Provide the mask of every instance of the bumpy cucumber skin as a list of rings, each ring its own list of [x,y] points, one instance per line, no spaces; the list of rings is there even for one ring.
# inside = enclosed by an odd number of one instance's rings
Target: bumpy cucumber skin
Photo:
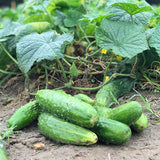
[[[2,143],[0,141],[0,160],[8,160],[7,154],[5,149]]]
[[[22,129],[30,124],[35,120],[36,120],[39,114],[40,110],[38,103],[36,101],[32,101],[21,107],[13,114],[7,122],[7,127],[12,128],[14,129],[12,130],[18,130]]]
[[[98,105],[93,105],[93,106],[96,110],[99,116],[104,117],[106,117],[107,118],[112,110],[111,108],[103,107],[102,107]]]
[[[121,91],[120,90],[118,85],[120,84],[118,83],[110,83],[106,85],[99,90],[96,95],[95,99],[96,103],[97,103],[102,106],[109,107],[111,104],[112,103],[114,102],[113,96],[116,98],[119,96]]]
[[[123,123],[113,120],[102,117],[99,117],[99,121],[98,122],[94,128],[94,132],[97,134],[99,141],[100,141],[107,144],[121,144],[126,142],[131,138],[131,134],[132,134],[131,130],[129,126]]]
[[[115,102],[114,98],[116,98],[116,99],[120,96],[126,93],[130,92],[133,87],[134,83],[135,80],[128,78],[119,78],[117,79],[112,82],[107,84],[100,89],[97,93],[95,97],[95,101],[98,102],[96,103],[102,106],[109,107]]]
[[[94,105],[95,101],[88,96],[84,94],[80,94],[82,93],[78,94],[77,94],[73,96],[91,105]]]
[[[132,123],[136,122],[137,119],[138,121],[138,117],[139,119],[142,113],[142,106],[136,101],[132,101],[121,105],[117,107],[112,109],[108,116],[109,119],[111,119],[119,121],[126,124],[130,126]]]
[[[98,119],[98,115],[96,109],[95,111],[94,107],[89,104],[82,101],[64,92],[57,91],[51,90],[45,89],[47,90],[39,90],[36,95],[36,99],[42,107],[43,108],[52,113],[57,115],[59,117],[66,120],[78,125],[83,126],[81,127],[91,128],[94,126]]]
[[[83,145],[90,145],[96,143],[98,139],[97,135],[89,130],[83,128],[79,126],[66,121],[57,117],[52,115],[53,114],[42,112],[44,113],[41,113],[38,119],[38,127],[41,133],[47,137],[57,142],[68,144]]]
[[[145,129],[146,129],[148,125],[148,121],[147,117],[143,112],[141,116],[134,124],[131,125],[131,129],[136,132],[141,132]]]

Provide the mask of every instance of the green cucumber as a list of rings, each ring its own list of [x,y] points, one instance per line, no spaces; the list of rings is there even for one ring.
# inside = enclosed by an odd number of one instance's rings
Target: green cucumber
[[[55,114],[59,117],[66,120],[86,128],[91,128],[94,126],[98,119],[97,111],[94,108],[94,107],[89,104],[82,101],[70,95],[63,92],[52,90],[47,89],[45,90],[39,90],[36,95],[36,99],[42,107],[43,108],[53,114]]]
[[[121,144],[126,142],[130,139],[132,132],[131,134],[131,130],[129,126],[123,123],[113,120],[102,117],[99,117],[99,121],[98,122],[94,128],[94,131],[97,135],[99,140],[100,141],[107,144]]]
[[[91,131],[83,128],[79,126],[66,121],[55,116],[49,113],[48,113],[42,112],[44,113],[41,113],[38,119],[38,127],[41,133],[47,137],[57,142],[68,144],[83,145],[90,145],[96,143],[98,139],[97,135]]]
[[[141,132],[145,129],[146,129],[148,125],[148,121],[147,117],[143,112],[141,116],[134,124],[131,125],[131,129],[136,132]]]
[[[88,96],[84,94],[80,94],[82,93],[78,94],[77,94],[73,96],[89,104],[94,105],[95,101]]]
[[[121,105],[117,107],[112,109],[110,113],[109,113],[107,117],[110,119],[116,120],[126,124],[129,125],[130,125],[135,122],[139,119],[142,113],[142,106],[136,101],[132,101]]]
[[[13,114],[7,122],[7,127],[12,128],[14,129],[12,130],[17,130],[22,129],[30,124],[35,120],[36,120],[39,114],[39,106],[37,102],[36,101],[32,101],[21,107]]]
[[[8,160],[7,154],[4,146],[2,142],[0,140],[0,160]]]
[[[106,119],[112,110],[111,108],[102,107],[98,105],[93,105],[93,106],[96,110],[99,116],[104,117],[106,117]]]
[[[116,102],[116,101],[118,97],[123,95],[125,93],[129,93],[133,86],[133,80],[128,78],[120,78],[122,79],[117,79],[112,82],[107,84],[100,89],[97,93],[95,97],[95,100],[97,104],[102,106],[109,107],[115,102]]]

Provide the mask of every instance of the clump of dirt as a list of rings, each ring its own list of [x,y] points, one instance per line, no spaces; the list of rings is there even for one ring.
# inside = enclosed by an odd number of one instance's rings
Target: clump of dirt
[[[149,122],[148,128],[141,133],[133,133],[131,139],[126,143],[122,145],[106,145],[98,143],[94,145],[88,146],[82,146],[68,145],[57,143],[43,136],[39,131],[37,127],[37,122],[32,123],[31,125],[20,131],[10,135],[9,142],[7,139],[5,146],[10,160],[65,160],[129,160],[159,160],[160,156],[160,123],[154,125],[154,122],[158,120],[156,116],[152,114],[145,108],[146,106],[142,100],[139,96],[134,96],[135,92],[126,95],[120,98],[120,102],[122,103],[126,102],[129,98],[134,97],[132,100],[136,100],[144,106],[144,111],[148,118]],[[27,103],[31,100],[34,100],[34,96],[30,95],[29,93],[24,91],[24,85],[23,81],[17,81],[15,84],[0,90],[0,127],[1,129],[6,126],[6,122],[10,117],[18,108]],[[152,109],[155,113],[160,110],[160,93],[155,93],[152,91],[141,91],[142,96],[146,98],[151,105]],[[45,145],[39,149],[35,149],[34,144],[41,143]],[[91,93],[87,95],[89,95],[93,98],[95,93]],[[22,91],[20,93],[19,91],[20,86]],[[70,93],[75,94],[71,90]]]

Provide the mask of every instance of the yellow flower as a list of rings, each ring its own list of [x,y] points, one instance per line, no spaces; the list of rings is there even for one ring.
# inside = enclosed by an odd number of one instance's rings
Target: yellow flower
[[[109,79],[109,76],[106,76],[106,81],[110,80]]]
[[[83,43],[86,47],[87,43],[85,40]]]
[[[41,79],[46,78],[44,77],[46,76],[42,75],[37,78]]]
[[[84,0],[81,0],[81,4],[84,4]]]
[[[48,84],[50,85],[54,84],[50,81],[48,81]]]
[[[88,47],[90,48],[87,50],[92,51],[92,47]]]
[[[37,73],[40,74],[41,69],[39,68],[37,68]]]
[[[106,54],[107,53],[107,49],[102,49],[101,52],[101,54]]]
[[[105,0],[100,0],[99,3],[103,3],[104,1]]]
[[[122,60],[122,57],[118,55],[116,55],[116,57],[118,60]]]
[[[159,68],[158,66],[157,71],[160,71],[160,67]]]

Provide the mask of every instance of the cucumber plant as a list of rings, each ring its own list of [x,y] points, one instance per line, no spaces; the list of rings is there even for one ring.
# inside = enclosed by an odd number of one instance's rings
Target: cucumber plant
[[[61,72],[64,78],[63,86],[74,89],[97,90],[103,86],[106,82],[104,81],[98,86],[90,88],[82,88],[73,86],[72,81],[74,76],[76,80],[87,72],[79,70],[83,62],[87,67],[90,63],[93,65],[92,69],[97,71],[89,73],[90,77],[94,77],[94,82],[96,77],[95,75],[100,73],[104,76],[103,81],[107,75],[111,77],[107,83],[116,77],[121,76],[127,76],[139,79],[143,76],[148,81],[154,84],[158,90],[160,88],[158,79],[160,76],[156,69],[152,71],[152,75],[147,70],[148,64],[151,68],[155,67],[158,69],[159,63],[154,62],[160,60],[159,38],[160,24],[158,26],[159,12],[145,1],[129,0],[125,0],[93,1],[76,1],[58,0],[53,2],[52,0],[46,1],[34,1],[28,0],[23,4],[19,5],[16,9],[16,13],[9,15],[10,19],[9,25],[5,20],[6,15],[5,12],[0,20],[1,27],[0,32],[0,53],[1,55],[0,62],[4,62],[3,58],[6,53],[8,57],[2,67],[0,66],[1,77],[9,73],[10,69],[7,64],[11,64],[12,60],[15,64],[14,72],[10,72],[11,76],[18,72],[25,75],[26,79],[26,83],[29,83],[29,78],[31,73],[38,65],[45,69],[46,83],[46,89],[48,86],[48,75],[50,71]],[[65,55],[66,45],[73,45],[74,51],[69,55]],[[108,51],[106,55],[102,56],[100,52],[101,48]],[[77,40],[81,47],[81,48],[85,48],[82,55],[82,50],[77,48]],[[76,73],[71,73],[73,70],[73,66],[77,69]],[[83,44],[84,39],[87,43],[86,49]],[[99,68],[95,62],[98,59],[99,62]],[[102,63],[102,59],[105,66],[105,71]],[[57,69],[56,64],[58,64],[60,70]],[[113,64],[119,64],[119,68]],[[118,55],[121,59],[117,60]],[[1,13],[4,9],[0,9]]]

